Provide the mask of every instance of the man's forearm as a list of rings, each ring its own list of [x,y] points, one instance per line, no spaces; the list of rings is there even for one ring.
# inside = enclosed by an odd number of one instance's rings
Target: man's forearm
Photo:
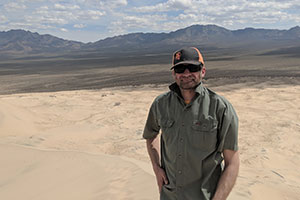
[[[225,200],[229,195],[236,181],[238,175],[239,167],[239,161],[238,152],[236,152],[232,159],[231,159],[229,163],[226,163],[225,161],[225,169],[221,176],[219,181],[218,184],[217,189],[213,198],[213,200]]]
[[[148,153],[154,170],[158,169],[156,168],[159,167],[160,167],[160,163],[159,150],[159,140],[158,142],[157,138],[152,138],[154,139],[148,139],[146,140],[147,148]]]
[[[159,146],[159,141],[156,137],[155,139],[147,139],[147,148],[150,158],[153,168],[156,177],[158,188],[160,193],[164,184],[168,184],[168,180],[165,171],[160,166],[160,158],[159,151],[160,153]]]
[[[228,166],[223,173],[219,181],[216,192],[214,196],[213,200],[225,200],[228,196],[232,189],[236,181],[237,175],[238,173],[235,167],[231,166]]]

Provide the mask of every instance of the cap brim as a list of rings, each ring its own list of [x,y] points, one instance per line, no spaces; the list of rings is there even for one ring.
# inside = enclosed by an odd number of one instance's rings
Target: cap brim
[[[175,64],[171,69],[171,71],[174,67],[184,64],[199,65],[203,62],[192,60],[191,61],[185,60],[187,61],[182,61]]]

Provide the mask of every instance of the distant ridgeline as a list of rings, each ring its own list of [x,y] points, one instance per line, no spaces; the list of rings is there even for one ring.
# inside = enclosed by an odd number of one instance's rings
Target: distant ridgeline
[[[291,53],[299,52],[300,44],[300,27],[296,26],[288,30],[266,29],[260,29],[248,28],[237,30],[230,30],[214,25],[195,25],[168,33],[133,33],[111,37],[91,43],[84,43],[75,41],[65,40],[48,34],[42,35],[28,31],[20,30],[13,30],[0,32],[0,52],[2,56],[17,55],[29,56],[39,54],[68,54],[73,53],[77,55],[108,54],[122,55],[154,53],[169,53],[183,46],[196,46],[203,50],[211,53],[216,52],[226,52],[229,48],[233,52],[241,52],[263,50],[280,49],[273,52],[269,52],[265,51],[265,53],[282,53],[281,48],[286,52]]]

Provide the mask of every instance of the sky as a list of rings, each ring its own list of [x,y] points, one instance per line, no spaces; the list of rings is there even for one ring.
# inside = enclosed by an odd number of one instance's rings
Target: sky
[[[42,34],[50,34],[65,39],[86,42],[94,42],[104,38],[136,32],[155,33],[166,33],[197,24],[207,25],[208,24],[214,24],[232,30],[242,29],[247,27],[277,29],[289,29],[300,24],[300,0],[222,0],[0,0],[0,31],[7,31],[13,29],[21,29]]]

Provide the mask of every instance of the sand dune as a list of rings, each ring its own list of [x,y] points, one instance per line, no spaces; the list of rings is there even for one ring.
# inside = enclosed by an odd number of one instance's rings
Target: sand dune
[[[152,179],[152,175],[147,173],[133,163],[123,160],[117,156],[99,155],[93,155],[85,153],[62,151],[45,151],[30,149],[22,147],[10,145],[0,145],[1,173],[0,194],[1,199],[29,199],[33,200],[60,199],[76,199],[80,200],[85,199],[146,199],[153,199],[156,190],[152,187],[155,183]]]
[[[71,91],[44,93],[33,93],[4,95],[0,95],[0,199],[150,199],[158,199],[158,193],[155,180],[147,154],[144,141],[141,137],[148,110],[153,99],[159,94],[167,90],[167,85],[146,85],[137,87],[132,86],[88,91]],[[240,129],[239,142],[241,157],[241,168],[237,183],[229,199],[233,200],[248,199],[299,199],[300,193],[300,175],[298,170],[300,163],[300,114],[300,80],[296,78],[290,81],[294,84],[287,84],[286,78],[279,78],[256,82],[247,77],[233,84],[211,88],[230,100],[236,109],[240,119]],[[207,85],[214,85],[208,81]]]

